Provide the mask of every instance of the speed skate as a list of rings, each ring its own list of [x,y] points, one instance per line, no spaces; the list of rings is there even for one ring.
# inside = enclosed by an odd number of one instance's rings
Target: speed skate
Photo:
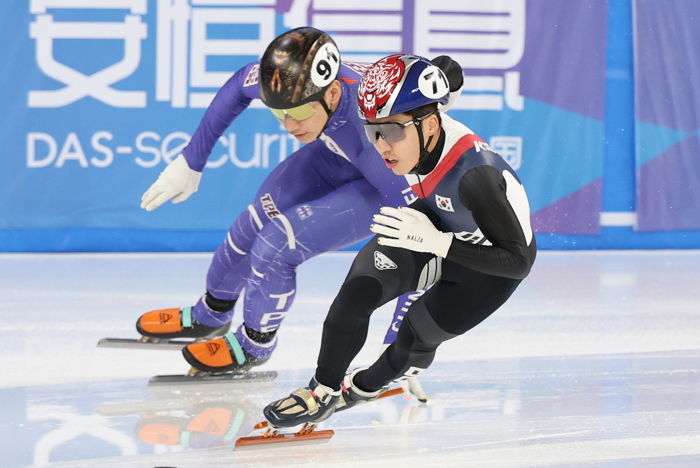
[[[137,338],[115,338],[111,337],[99,339],[97,347],[136,349],[180,350],[190,344],[224,334],[230,329],[230,323],[226,323],[219,327],[209,327],[200,324],[194,320],[191,307],[152,310],[140,316],[136,323],[136,329],[141,336]]]
[[[295,432],[283,432],[281,428],[276,428],[270,425],[268,421],[262,421],[254,426],[252,433],[248,436],[239,438],[235,443],[235,448],[242,448],[263,445],[275,444],[321,442],[326,442],[334,436],[335,431],[329,429],[321,430],[317,430],[317,424],[311,423],[306,423],[302,425],[300,429]],[[404,394],[403,388],[393,388],[383,393],[372,401],[397,395]],[[346,409],[340,402],[335,411],[336,413]]]

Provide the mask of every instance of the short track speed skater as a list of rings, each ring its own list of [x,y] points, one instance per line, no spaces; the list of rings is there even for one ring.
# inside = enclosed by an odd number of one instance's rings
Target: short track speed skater
[[[329,429],[317,430],[318,424],[312,422],[303,424],[297,431],[291,432],[285,431],[284,428],[272,426],[268,421],[262,421],[254,426],[252,433],[248,436],[239,438],[235,443],[235,449],[264,445],[277,444],[317,442],[324,442],[329,440],[335,435],[335,431]],[[384,391],[373,400],[404,394],[402,388],[394,388]],[[342,397],[335,409],[335,412],[343,411],[353,405],[344,405]]]

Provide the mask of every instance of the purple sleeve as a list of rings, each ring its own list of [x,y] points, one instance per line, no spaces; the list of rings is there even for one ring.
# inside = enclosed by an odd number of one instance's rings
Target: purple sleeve
[[[252,100],[259,97],[258,76],[258,62],[253,62],[239,69],[219,90],[206,111],[188,145],[184,148],[183,153],[190,168],[197,171],[202,171],[212,150],[218,139],[242,111],[246,109]]]

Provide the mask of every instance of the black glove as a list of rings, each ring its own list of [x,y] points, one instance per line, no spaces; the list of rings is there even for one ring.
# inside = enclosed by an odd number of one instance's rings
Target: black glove
[[[463,72],[460,64],[448,56],[446,55],[441,55],[431,60],[431,63],[441,69],[445,74],[448,80],[450,92],[454,92],[460,89],[463,84]]]

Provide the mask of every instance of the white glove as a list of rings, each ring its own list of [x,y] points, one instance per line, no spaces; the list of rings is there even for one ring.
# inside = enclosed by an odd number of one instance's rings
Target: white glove
[[[415,251],[431,253],[441,257],[445,257],[451,245],[454,235],[450,232],[446,233],[438,230],[424,213],[411,208],[403,207],[398,209],[391,207],[382,207],[379,214],[374,215],[373,219],[375,224],[370,225],[370,231],[385,237],[379,237],[377,242],[381,245],[399,247]]]
[[[141,199],[141,208],[151,211],[157,208],[167,201],[171,199],[173,203],[179,203],[190,197],[198,188],[203,173],[193,170],[188,165],[182,153],[177,158],[164,169],[157,179],[143,195]]]

